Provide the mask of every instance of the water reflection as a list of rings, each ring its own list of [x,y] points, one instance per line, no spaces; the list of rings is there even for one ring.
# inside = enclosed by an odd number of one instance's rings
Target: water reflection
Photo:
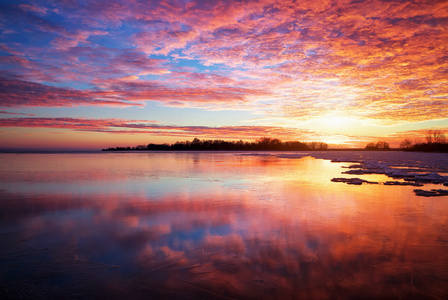
[[[448,208],[445,199],[422,199],[415,196],[409,186],[350,186],[331,183],[330,179],[340,172],[340,164],[309,158],[293,160],[264,157],[247,157],[230,154],[178,154],[156,155],[115,155],[98,157],[98,168],[91,170],[92,163],[84,163],[73,166],[64,157],[54,160],[73,171],[63,176],[51,160],[46,161],[48,169],[36,167],[34,171],[49,176],[41,181],[37,175],[16,175],[25,170],[20,166],[9,166],[10,177],[2,177],[0,236],[1,293],[46,298],[171,298],[306,299],[353,299],[357,298],[406,299],[438,299],[447,297]],[[57,182],[61,190],[43,189],[50,182]],[[93,189],[80,194],[77,189],[90,183]],[[22,185],[29,185],[24,193],[13,189]],[[105,183],[95,190],[92,181]],[[81,174],[85,167],[87,173],[90,180],[84,179]],[[27,172],[32,172],[33,166],[27,166]]]

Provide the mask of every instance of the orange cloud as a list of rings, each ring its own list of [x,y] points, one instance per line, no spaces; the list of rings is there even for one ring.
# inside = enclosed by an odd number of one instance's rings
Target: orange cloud
[[[187,137],[196,136],[202,138],[209,138],[214,139],[218,138],[235,139],[257,139],[265,136],[274,137],[285,140],[317,140],[323,136],[313,131],[271,126],[223,126],[219,127],[199,126],[172,126],[157,124],[157,121],[145,120],[102,119],[72,118],[52,118],[31,117],[27,118],[0,118],[0,127],[18,127],[41,128],[57,128],[89,132],[96,132],[118,134],[149,134],[157,136],[168,136]]]
[[[255,111],[267,117],[281,117],[292,120],[314,119],[332,112],[387,124],[443,119],[448,116],[446,75],[448,71],[448,26],[448,3],[423,1],[387,2],[375,0],[359,1],[260,1],[197,1],[168,1],[119,3],[99,1],[81,5],[63,2],[57,5],[57,11],[44,5],[6,5],[2,15],[5,23],[24,35],[30,32],[45,36],[51,45],[27,44],[8,35],[0,50],[8,55],[0,56],[4,80],[0,87],[2,107],[102,105],[119,106],[143,105],[148,101],[155,101],[165,106],[192,107],[208,110],[233,109]],[[55,13],[66,21],[62,25],[47,16]]]

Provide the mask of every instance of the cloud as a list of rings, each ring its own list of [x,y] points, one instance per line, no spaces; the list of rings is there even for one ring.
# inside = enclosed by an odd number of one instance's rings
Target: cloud
[[[0,58],[0,68],[7,70],[7,80],[22,80],[37,90],[38,98],[32,98],[27,91],[3,88],[3,106],[35,105],[39,106],[84,105],[137,105],[144,101],[157,101],[167,106],[199,107],[205,109],[251,109],[270,117],[282,117],[290,119],[308,119],[320,117],[331,111],[390,124],[446,118],[448,94],[446,79],[448,72],[448,22],[448,2],[410,1],[303,1],[299,4],[292,0],[266,1],[171,1],[129,2],[99,0],[82,3],[66,1],[56,3],[10,4],[3,6],[2,25],[21,34],[8,34],[2,49],[11,55]],[[74,82],[87,88],[66,90],[45,86],[45,82],[62,83],[57,86],[73,86]],[[50,17],[57,9],[59,20]]]
[[[46,56],[45,63],[31,59],[29,55],[10,55],[0,56],[0,64],[8,70],[9,76],[3,75],[7,79],[25,79],[26,81],[35,82],[64,83],[69,86],[72,82],[83,83],[84,85],[101,87],[103,82],[121,77],[153,74],[158,75],[169,74],[170,72],[167,66],[165,66],[166,60],[162,59],[154,59],[148,58],[145,54],[131,50],[112,50],[104,47],[98,48],[87,46],[80,47],[75,45],[79,42],[74,40],[73,47],[68,47],[62,46],[55,49],[45,50],[41,49],[35,51],[32,56]],[[66,43],[71,43],[69,39]]]
[[[273,136],[285,140],[315,140],[320,136],[318,133],[308,130],[301,130],[290,128],[271,126],[223,126],[219,127],[201,126],[182,126],[166,125],[156,124],[159,122],[152,120],[140,120],[106,119],[70,118],[67,117],[58,118],[33,117],[29,118],[0,118],[0,127],[18,127],[41,128],[56,128],[80,131],[98,132],[116,134],[139,134],[161,136],[195,137],[215,139],[218,135],[220,138],[233,139],[256,139],[266,136]]]
[[[108,95],[102,92],[96,91],[83,91],[65,88],[61,88],[29,82],[18,80],[0,80],[0,105],[4,107],[42,106],[46,107],[75,106],[85,105],[92,106],[122,106],[142,105],[138,103],[131,103],[120,99],[116,99],[113,95]]]
[[[92,36],[101,35],[106,35],[109,33],[105,31],[95,30],[78,30],[74,32],[62,32],[51,41],[51,45],[56,49],[66,49],[70,48],[75,47],[81,44],[90,44],[91,42],[87,40]]]
[[[185,79],[184,84],[179,86],[170,87],[169,84],[162,85],[156,81],[132,81],[114,80],[103,83],[105,88],[118,97],[131,101],[156,101],[169,106],[174,102],[184,106],[195,107],[201,107],[211,109],[218,107],[222,109],[225,108],[233,108],[245,105],[251,96],[262,96],[267,94],[264,90],[239,87],[233,87],[228,85],[222,86],[212,83],[226,81],[226,79],[218,77],[207,77],[207,80],[195,84],[187,82],[192,78]]]
[[[261,80],[278,98],[277,111],[290,118],[304,118],[334,110],[349,111],[366,118],[380,119],[390,122],[397,122],[405,120],[426,120],[446,115],[446,105],[441,102],[427,106],[420,100],[446,96],[446,87],[441,84],[447,69],[447,58],[442,49],[447,47],[441,41],[447,37],[443,19],[448,15],[439,12],[439,6],[394,4],[384,6],[376,1],[370,1],[367,5],[356,3],[342,6],[336,3],[331,7],[310,7],[310,10],[295,9],[285,5],[264,13],[263,17],[257,18],[257,27],[251,26],[252,19],[245,19],[215,31],[204,42],[191,45],[186,51],[191,57],[195,57],[210,65],[220,63],[236,67],[241,66],[256,69],[270,67],[269,82]],[[284,84],[284,76],[290,80],[290,85]],[[415,106],[407,106],[411,101]],[[405,20],[401,16],[411,18]]]
[[[12,49],[9,47],[5,45],[0,45],[0,50],[1,52],[5,52],[12,55],[24,55],[24,53],[23,52]],[[3,31],[3,34],[5,34],[5,31]]]
[[[36,116],[33,114],[21,113],[11,112],[3,110],[2,111],[1,109],[0,114],[16,115],[32,116]]]
[[[19,7],[25,11],[29,12],[29,11],[37,13],[42,15],[46,15],[48,10],[47,8],[42,8],[37,6],[26,4],[20,4]]]
[[[224,108],[251,109],[249,98],[254,97],[265,97],[269,94],[260,88],[233,87],[231,78],[217,75],[194,73],[177,73],[172,75],[171,79],[163,83],[159,81],[139,80],[138,76],[130,75],[114,79],[97,79],[93,81],[99,88],[82,90],[71,88],[57,87],[28,81],[0,79],[0,105],[4,107],[14,107],[35,106],[58,107],[65,106],[70,107],[82,105],[87,106],[143,106],[145,102],[155,101],[168,106],[185,106],[209,109]],[[21,61],[24,65],[29,64],[27,60],[15,57],[15,61]],[[132,63],[122,63],[123,67],[133,68]]]
[[[171,51],[185,47],[187,43],[194,39],[197,35],[197,33],[193,31],[183,31],[161,30],[162,31],[150,32],[141,32],[137,33],[134,37],[135,42],[142,51],[148,54],[159,54],[166,55],[170,53]]]

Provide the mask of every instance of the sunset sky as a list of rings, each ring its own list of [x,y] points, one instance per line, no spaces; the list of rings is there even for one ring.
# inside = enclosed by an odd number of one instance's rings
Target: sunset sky
[[[204,139],[241,139],[250,141],[266,136],[283,140],[322,141],[333,147],[364,147],[367,142],[384,140],[396,147],[402,140],[423,141],[427,129],[436,129],[448,133],[448,1],[325,1],[297,1],[193,0],[129,1],[93,0],[31,1],[1,0],[0,9],[0,149],[94,149],[155,143],[171,143],[179,140]]]

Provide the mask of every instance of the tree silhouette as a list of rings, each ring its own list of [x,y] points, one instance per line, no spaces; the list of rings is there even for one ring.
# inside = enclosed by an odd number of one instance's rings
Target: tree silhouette
[[[276,138],[263,137],[254,142],[245,142],[241,140],[237,141],[211,140],[202,140],[195,138],[191,141],[178,141],[171,145],[165,144],[159,144],[149,143],[146,147],[141,145],[132,148],[130,147],[121,147],[102,149],[105,151],[123,151],[136,150],[140,151],[144,150],[157,151],[293,151],[316,150],[325,150],[329,147],[326,143],[320,142],[315,142],[307,143],[296,141],[291,141],[283,142]]]
[[[376,144],[372,142],[367,144],[365,148],[367,150],[390,150],[390,148],[389,143],[388,143],[384,141],[378,141]]]
[[[442,144],[446,143],[446,139],[444,134],[442,131],[438,130],[428,130],[425,138],[428,144],[436,143],[440,143]]]
[[[410,149],[412,146],[412,142],[410,141],[412,140],[406,139],[402,141],[400,145],[400,148],[404,150]]]

